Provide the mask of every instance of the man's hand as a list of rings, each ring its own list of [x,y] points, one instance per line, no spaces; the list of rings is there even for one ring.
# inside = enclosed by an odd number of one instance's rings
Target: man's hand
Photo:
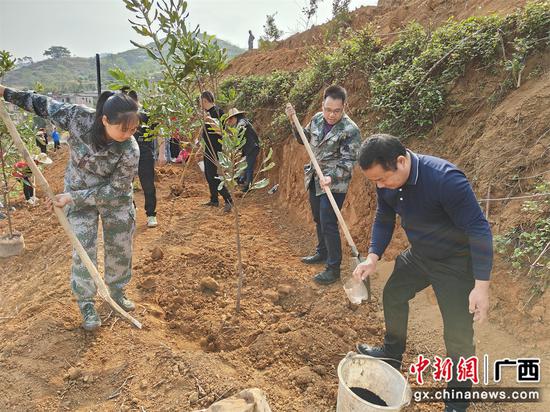
[[[330,176],[323,176],[322,180],[320,177],[319,181],[321,188],[326,191],[326,189],[330,187],[332,180]]]
[[[354,271],[353,275],[356,279],[360,281],[365,279],[371,275],[375,272],[377,263],[379,258],[376,254],[370,253],[367,257],[365,261],[359,264]]]
[[[48,197],[46,200],[45,204],[47,208],[51,211],[53,210],[53,206],[60,208],[72,203],[72,197],[70,193],[61,193],[63,194],[58,194],[54,196],[53,205],[52,207],[52,202]]]
[[[297,114],[296,113],[295,110],[291,103],[287,103],[285,107],[285,112],[288,118],[292,121],[292,116]]]
[[[476,322],[483,323],[487,319],[489,306],[489,286],[490,282],[486,281],[476,280],[474,289],[471,292],[469,296],[469,312],[474,314],[473,320]]]

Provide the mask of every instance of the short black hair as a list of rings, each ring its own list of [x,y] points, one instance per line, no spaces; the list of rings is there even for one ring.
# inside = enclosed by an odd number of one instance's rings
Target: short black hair
[[[138,96],[136,91],[135,90],[131,90],[128,92],[128,96],[132,98],[134,101],[138,102]]]
[[[207,90],[202,92],[200,97],[203,99],[204,99],[211,103],[214,103],[215,97],[214,99],[214,94],[210,91]]]
[[[324,90],[323,98],[323,102],[327,97],[330,97],[334,99],[338,99],[342,101],[344,104],[347,98],[347,92],[345,88],[341,86],[337,85],[331,85]]]
[[[359,164],[362,170],[366,170],[378,164],[385,170],[390,171],[395,171],[397,168],[397,158],[400,156],[406,156],[407,151],[405,147],[397,137],[387,134],[374,134],[362,143],[359,152]]]

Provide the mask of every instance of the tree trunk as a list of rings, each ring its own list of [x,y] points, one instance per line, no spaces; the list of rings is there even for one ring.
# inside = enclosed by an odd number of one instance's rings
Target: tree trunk
[[[3,196],[6,212],[8,223],[9,239],[13,238],[13,230],[11,218],[11,207],[9,197],[9,187],[6,172],[6,167],[4,155],[1,136],[0,138],[0,151],[1,163],[4,185]]]

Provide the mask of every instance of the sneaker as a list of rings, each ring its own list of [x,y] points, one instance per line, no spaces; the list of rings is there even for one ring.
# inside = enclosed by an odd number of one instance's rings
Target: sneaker
[[[37,204],[37,199],[34,197],[32,197],[28,199],[27,202],[29,205],[34,206]]]
[[[158,222],[156,216],[148,216],[147,219],[147,227],[152,228],[156,227],[158,224]]]
[[[119,290],[111,291],[111,298],[123,309],[127,312],[133,311],[135,309],[135,305],[132,301],[127,298],[122,290],[118,289]]]
[[[224,213],[230,213],[232,209],[232,204],[230,203],[225,203],[223,210]]]
[[[101,326],[101,320],[95,308],[93,303],[87,303],[80,308],[81,313],[83,318],[82,328],[87,331],[93,331]]]

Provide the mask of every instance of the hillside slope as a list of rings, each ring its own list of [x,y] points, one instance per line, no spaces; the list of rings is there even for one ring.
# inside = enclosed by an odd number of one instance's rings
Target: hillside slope
[[[4,79],[5,84],[22,89],[35,87],[36,82],[42,83],[48,91],[73,92],[95,90],[96,84],[96,68],[95,57],[89,58],[72,57],[68,58],[43,60],[7,73]],[[150,59],[143,49],[133,49],[114,54],[101,54],[101,73],[103,84],[107,84],[111,79],[108,70],[116,67],[139,76],[148,77],[152,74],[160,71],[158,64]],[[225,41],[218,39],[218,43],[221,47],[226,49],[230,59],[244,52],[244,50]]]

